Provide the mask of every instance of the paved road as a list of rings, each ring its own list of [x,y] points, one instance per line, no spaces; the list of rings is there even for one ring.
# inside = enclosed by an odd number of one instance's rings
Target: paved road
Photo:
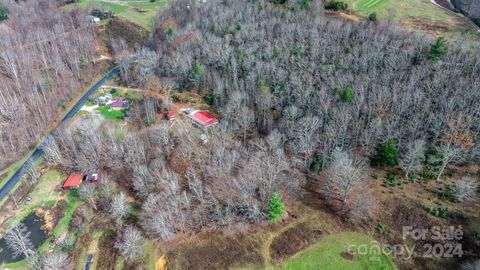
[[[43,154],[43,151],[40,146],[37,147],[30,157],[26,160],[13,176],[0,188],[0,201],[4,199],[15,185],[18,183],[22,176],[26,173],[30,166],[36,162]],[[108,72],[105,76],[91,87],[80,99],[73,107],[65,116],[62,120],[59,125],[68,120],[72,118],[83,106],[91,95],[95,92],[108,80],[114,76],[118,73],[118,67],[114,67],[113,69]],[[40,144],[39,145],[43,145],[43,142]]]

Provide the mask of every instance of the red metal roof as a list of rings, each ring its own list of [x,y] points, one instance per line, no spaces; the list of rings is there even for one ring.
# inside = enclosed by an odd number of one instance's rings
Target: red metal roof
[[[175,116],[175,113],[171,111],[166,114],[166,116],[170,118]]]
[[[71,187],[78,187],[81,183],[83,179],[84,175],[80,173],[74,173],[69,176],[69,177],[65,182],[63,186],[64,188]]]
[[[210,115],[205,112],[201,111],[198,111],[188,115],[186,116],[191,119],[197,123],[205,127],[209,126],[217,122],[217,119],[214,117]]]

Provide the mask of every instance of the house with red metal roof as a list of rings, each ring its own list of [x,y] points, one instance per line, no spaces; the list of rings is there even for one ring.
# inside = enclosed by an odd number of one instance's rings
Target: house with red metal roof
[[[193,111],[193,112],[187,115],[187,116],[194,125],[202,129],[208,128],[209,127],[218,123],[218,120],[214,117],[205,112],[201,111]]]
[[[83,180],[84,176],[82,173],[74,173],[70,175],[63,185],[62,189],[65,190],[78,189],[80,186]]]

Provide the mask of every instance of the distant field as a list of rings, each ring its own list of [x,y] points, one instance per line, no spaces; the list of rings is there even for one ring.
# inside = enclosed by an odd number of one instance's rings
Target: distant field
[[[391,0],[362,0],[358,3],[357,7],[360,9],[365,10],[369,9],[376,8],[390,1]]]
[[[153,21],[157,14],[159,8],[165,5],[169,0],[157,0],[153,3],[148,1],[131,1],[109,0],[81,0],[75,4],[82,8],[97,8],[95,7],[111,10],[114,14],[138,25],[148,30],[151,30],[153,26]]]
[[[468,20],[455,14],[455,13],[445,10],[435,5],[429,0],[346,0],[342,0],[347,3],[352,10],[357,11],[361,14],[367,16],[372,12],[376,12],[379,18],[385,18],[391,15],[409,30],[418,30],[438,34],[451,33],[457,31],[462,31],[469,27],[472,27]]]

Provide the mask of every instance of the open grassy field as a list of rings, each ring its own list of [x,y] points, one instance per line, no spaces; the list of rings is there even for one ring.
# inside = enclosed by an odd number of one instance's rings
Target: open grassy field
[[[401,24],[410,30],[424,31],[439,35],[444,34],[450,34],[457,31],[462,31],[473,26],[468,20],[450,11],[438,7],[429,0],[404,0],[400,1],[394,0],[342,0],[349,5],[350,9],[358,12],[363,15],[367,16],[373,12],[376,12],[379,18],[385,18],[392,16]]]
[[[157,0],[154,2],[145,1],[141,0],[132,1],[122,0],[81,0],[75,4],[82,8],[86,9],[93,8],[100,8],[110,10],[116,15],[122,18],[138,25],[150,31],[153,26],[153,21],[156,16],[158,12],[158,8],[164,6],[169,0]]]
[[[316,269],[333,270],[356,270],[369,269],[374,270],[378,269],[384,270],[397,269],[389,257],[383,254],[379,254],[357,255],[351,260],[342,257],[342,253],[346,251],[349,245],[357,246],[364,244],[370,247],[373,240],[370,236],[364,234],[351,232],[342,233],[330,235],[316,244],[280,265],[274,268],[280,270],[312,270]]]
[[[55,189],[64,180],[64,176],[59,172],[55,170],[47,170],[40,178],[38,181],[38,184],[29,196],[31,200],[29,204],[21,203],[18,208],[18,212],[15,216],[15,220],[19,221],[28,215],[37,208],[44,206],[51,207],[54,205],[61,195],[61,193]]]
[[[29,204],[21,203],[14,213],[15,219],[13,219],[9,222],[14,222],[19,221],[30,214],[36,207],[45,206],[49,206],[55,203],[58,193],[54,191],[57,184],[63,180],[63,176],[59,172],[55,170],[48,170],[39,178],[37,187],[35,188],[29,196],[32,199]],[[43,162],[43,157],[36,161],[34,166],[38,172],[40,166]],[[0,203],[1,206],[9,199],[6,196]],[[20,186],[18,185],[10,192],[13,193]]]

